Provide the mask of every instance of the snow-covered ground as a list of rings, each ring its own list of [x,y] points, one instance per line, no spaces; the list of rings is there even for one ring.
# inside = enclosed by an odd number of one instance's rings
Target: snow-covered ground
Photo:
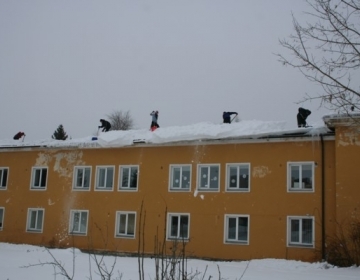
[[[47,146],[51,147],[64,146],[77,146],[90,147],[94,146],[109,147],[117,147],[134,145],[134,141],[136,142],[140,141],[146,143],[159,144],[172,143],[182,141],[195,141],[219,139],[244,138],[251,138],[255,139],[267,135],[278,135],[301,132],[307,133],[313,135],[317,135],[328,131],[323,122],[319,122],[307,128],[296,128],[289,130],[286,126],[286,122],[276,121],[243,120],[237,123],[227,124],[217,124],[206,122],[199,123],[191,125],[181,126],[162,127],[152,132],[147,129],[142,129],[122,131],[118,131],[100,132],[97,137],[91,136],[63,141],[50,139],[46,139],[34,141],[28,141],[25,136],[24,141],[20,140],[4,139],[0,141],[0,147],[15,146]]]
[[[269,259],[234,262],[216,262],[191,259],[187,261],[187,272],[200,272],[199,276],[194,279],[209,279],[211,275],[213,280],[220,279],[219,272],[220,270],[221,279],[264,280],[277,280],[281,279],[292,280],[360,280],[360,267],[338,268],[325,263],[310,263],[277,259]],[[45,248],[28,245],[17,245],[5,243],[0,243],[0,280],[18,280],[22,279],[33,280],[67,279],[63,276],[59,275],[54,276],[54,269],[52,265],[36,266],[30,266],[42,263],[52,262],[53,260],[49,252],[61,263],[70,276],[71,275],[75,266],[74,279],[101,279],[97,272],[96,267],[92,259],[90,268],[89,261],[89,255],[76,250],[68,249],[52,249],[47,252]],[[114,257],[108,256],[104,258],[106,265],[109,269],[115,260],[115,266],[112,280],[117,278],[122,273],[122,280],[139,279],[138,268],[138,259],[127,257]],[[146,258],[144,261],[144,271],[145,279],[155,279],[155,264],[154,259]],[[73,252],[75,252],[75,264],[73,267]]]

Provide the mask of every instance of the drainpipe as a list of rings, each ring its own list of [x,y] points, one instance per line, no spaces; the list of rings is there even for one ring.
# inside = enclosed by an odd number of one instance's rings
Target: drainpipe
[[[322,192],[321,199],[322,218],[321,216],[322,221],[321,224],[322,224],[322,228],[321,232],[322,238],[321,237],[322,242],[321,246],[322,258],[323,262],[326,258],[326,254],[325,249],[326,251],[325,244],[325,165],[324,167],[325,161],[325,156],[324,141],[323,136],[324,135],[320,134],[321,144],[321,167],[322,165],[321,172]]]

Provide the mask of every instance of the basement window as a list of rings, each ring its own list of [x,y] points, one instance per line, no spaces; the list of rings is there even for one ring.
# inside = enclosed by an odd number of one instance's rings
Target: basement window
[[[86,210],[71,210],[70,213],[69,233],[75,235],[86,235],[87,233],[88,215],[88,211]]]
[[[302,246],[309,247],[314,247],[313,241],[314,239],[314,217],[311,217],[308,216],[304,217],[288,217],[288,246],[297,246],[304,247]]]
[[[249,216],[247,215],[225,215],[225,243],[234,244],[243,244],[248,245],[249,243]]]
[[[41,233],[43,230],[44,213],[44,209],[33,208],[29,208],[28,210],[27,223],[27,232],[32,232]]]
[[[116,237],[135,238],[136,215],[136,212],[129,212],[117,211],[116,214],[116,224],[115,235]]]
[[[167,222],[168,220],[167,231],[167,239],[170,240],[188,240],[189,238],[190,217],[190,215],[188,214],[182,214],[168,213],[168,217]]]

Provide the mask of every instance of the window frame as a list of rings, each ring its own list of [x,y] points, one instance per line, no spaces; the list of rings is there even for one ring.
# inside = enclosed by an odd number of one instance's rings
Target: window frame
[[[9,167],[0,167],[0,190],[7,190],[9,174]],[[3,181],[4,173],[5,169],[6,171],[5,186],[3,186]]]
[[[288,216],[287,219],[287,247],[294,247],[311,248],[315,248],[315,216]],[[311,243],[306,243],[302,241],[303,237],[302,226],[303,220],[308,220],[312,220],[311,227],[312,225],[311,240],[312,238]],[[295,221],[293,220],[297,220],[301,221],[301,224],[299,224],[299,242],[295,242],[291,240],[291,235],[292,231],[291,230],[291,225],[292,227],[291,221]]]
[[[28,208],[26,226],[26,232],[33,233],[43,233],[44,222],[45,216],[45,209],[43,208]],[[36,224],[35,228],[33,228],[31,227],[32,221],[32,213],[35,212],[36,212],[36,219],[35,224]],[[41,228],[39,229],[37,228],[38,224],[39,212],[42,212]]]
[[[116,211],[115,220],[115,232],[114,237],[117,238],[135,239],[136,237],[136,220],[137,216],[135,211]],[[120,228],[121,218],[122,215],[126,215],[126,222],[125,227],[126,233],[124,234],[120,233],[119,226]],[[127,233],[129,229],[129,216],[130,214],[134,215],[134,220],[133,231],[134,231],[133,235]]]
[[[119,172],[118,187],[118,191],[122,191],[137,192],[139,188],[139,173],[140,173],[139,169],[140,169],[139,165],[120,165],[119,168]],[[136,188],[131,188],[130,185],[131,180],[129,180],[128,185],[128,187],[123,187],[122,184],[123,174],[123,170],[128,167],[130,175],[129,173],[128,175],[130,179],[131,177],[131,169],[136,167],[137,171]]]
[[[5,207],[0,207],[0,231],[2,231],[4,227],[4,223],[5,211]]]
[[[196,189],[197,191],[212,192],[220,192],[220,179],[221,181],[220,172],[221,172],[220,168],[220,164],[198,164],[197,167],[197,178]],[[206,187],[201,187],[201,169],[204,168],[208,168],[208,175],[210,175],[211,167],[217,167],[218,169],[217,188],[213,188],[209,187],[205,188]],[[208,178],[208,184],[210,180]],[[210,176],[209,177],[210,179]]]
[[[250,243],[250,215],[242,214],[225,214],[224,217],[224,244],[243,245],[249,245]],[[229,219],[231,218],[236,218],[236,234],[234,235],[238,236],[238,232],[239,228],[238,219],[241,218],[247,218],[247,234],[246,241],[241,240],[237,239],[229,239],[228,235],[229,233]]]
[[[226,166],[226,176],[225,191],[228,192],[250,192],[251,184],[251,164],[249,163],[227,163]],[[230,187],[230,168],[232,167],[237,167],[237,172],[240,172],[241,167],[247,167],[248,169],[248,184],[247,188],[241,188],[240,186],[240,182],[241,181],[237,180],[237,187],[233,188]],[[237,174],[238,177],[240,177],[240,174]]]
[[[169,185],[168,190],[172,192],[191,192],[191,188],[192,172],[192,165],[190,164],[170,164],[169,167]],[[173,179],[174,169],[176,168],[180,168],[180,177],[182,176],[184,167],[188,167],[190,169],[189,172],[189,174],[190,172],[188,181],[189,183],[189,187],[187,188],[183,188],[182,185],[182,180],[180,180],[179,187],[174,187],[173,184]]]
[[[296,193],[302,193],[306,192],[311,193],[315,192],[315,162],[311,161],[306,161],[294,162],[292,161],[287,163],[287,192]],[[302,181],[302,169],[304,165],[311,165],[311,169],[312,175],[311,173],[312,187],[310,188],[300,187],[303,184],[299,184],[299,188],[292,187],[292,174],[291,176],[292,171],[291,168],[297,165],[300,169],[299,170],[299,181]]]
[[[90,210],[71,209],[73,210],[70,210],[69,230],[69,235],[82,236],[87,236],[88,229],[89,211]],[[77,231],[70,230],[73,228],[74,216],[76,213],[80,213],[81,215],[84,213],[86,213],[86,227],[85,232]],[[80,222],[82,219],[82,217],[80,215]],[[80,228],[81,230],[81,223],[80,224]]]
[[[167,220],[166,239],[168,241],[177,241],[175,240],[187,242],[190,241],[190,213],[167,213]],[[185,238],[180,236],[181,232],[180,231],[179,223],[181,223],[181,217],[185,217],[186,215],[187,219],[187,237]],[[178,217],[179,221],[178,224],[177,233],[176,237],[171,235],[172,229],[172,217]]]
[[[74,166],[73,177],[72,191],[90,191],[91,189],[91,180],[92,170],[92,166]],[[83,174],[86,174],[86,169],[89,169],[89,179],[88,188],[83,187],[84,183],[84,180],[85,176],[83,176],[82,181],[82,187],[80,187],[76,186],[78,171],[81,170],[83,171]]]
[[[113,165],[98,165],[100,166],[96,166],[96,170],[95,183],[94,190],[97,191],[113,191],[114,187],[115,170],[115,166]],[[101,187],[99,187],[99,182],[100,178],[99,173],[101,169],[106,169],[106,173],[105,184],[106,186],[107,177],[108,177],[107,173],[109,168],[112,168],[113,172],[112,177],[112,184],[111,188]]]
[[[49,174],[47,166],[33,166],[32,168],[31,175],[30,190],[42,191],[46,191],[47,190],[48,178],[48,174]],[[41,171],[40,176],[40,182],[43,178],[42,173],[45,169],[46,170],[45,185],[44,187],[39,186],[35,186],[36,175],[36,171],[39,170]],[[41,181],[40,184],[41,186]]]

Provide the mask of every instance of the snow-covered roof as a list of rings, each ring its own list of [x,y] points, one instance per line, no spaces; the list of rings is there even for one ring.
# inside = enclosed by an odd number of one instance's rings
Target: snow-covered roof
[[[267,137],[279,137],[289,135],[317,135],[329,132],[328,128],[323,124],[305,128],[285,129],[286,122],[276,121],[266,121],[250,120],[229,124],[217,124],[206,122],[183,126],[162,127],[152,132],[146,129],[102,132],[97,136],[89,136],[84,138],[65,140],[65,141],[50,139],[46,139],[34,141],[23,140],[14,140],[10,139],[0,140],[0,148],[19,147],[32,147],[36,146],[41,147],[121,147],[134,145],[137,143],[158,144],[173,143],[188,141],[219,140],[226,139],[242,139],[240,138],[255,139]]]

